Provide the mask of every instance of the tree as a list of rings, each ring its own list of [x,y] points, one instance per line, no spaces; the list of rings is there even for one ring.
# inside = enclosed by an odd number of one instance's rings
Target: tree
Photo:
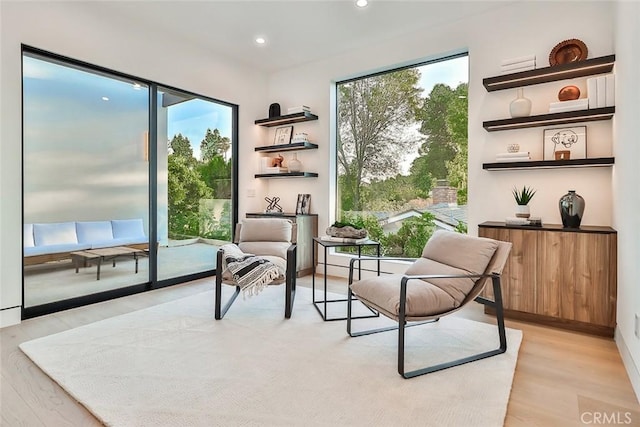
[[[193,154],[193,150],[190,142],[188,138],[184,136],[180,133],[179,133],[173,137],[170,143],[170,147],[173,155],[179,156],[185,158],[190,162],[194,159]]]
[[[227,152],[231,145],[230,138],[221,136],[219,131],[216,127],[212,132],[211,129],[207,129],[205,136],[200,145],[201,161],[207,162],[216,156],[219,156],[226,160]]]
[[[168,156],[168,203],[169,233],[172,238],[183,238],[186,236],[199,236],[199,205],[200,199],[211,197],[212,192],[200,178],[199,174],[190,166],[189,159],[174,153]]]
[[[423,196],[427,196],[432,189],[433,183],[436,179],[448,179],[450,183],[466,193],[467,157],[467,129],[468,115],[467,102],[468,84],[462,83],[455,90],[444,84],[436,84],[426,99],[418,116],[422,122],[420,130],[427,138],[420,148],[419,152],[420,156],[414,160],[410,170],[415,186],[421,190]]]
[[[197,168],[200,177],[205,184],[213,190],[213,197],[220,199],[230,199],[232,190],[231,185],[231,161],[225,161],[221,156],[216,154],[211,159],[206,162],[199,164]]]
[[[339,86],[338,113],[338,165],[341,176],[340,182],[341,206],[342,210],[363,210],[361,195],[363,183],[372,179],[382,179],[396,175],[399,171],[399,166],[406,153],[410,151],[419,141],[407,131],[415,121],[416,114],[419,108],[421,89],[417,85],[420,74],[418,70],[413,68],[352,81]]]

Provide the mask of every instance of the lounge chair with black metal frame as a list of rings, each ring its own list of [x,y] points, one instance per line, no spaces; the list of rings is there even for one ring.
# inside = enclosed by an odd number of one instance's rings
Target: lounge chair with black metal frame
[[[236,225],[234,242],[242,252],[253,254],[277,265],[280,275],[268,285],[285,284],[285,318],[291,318],[296,288],[296,254],[297,250],[296,237],[296,224],[287,219],[279,218],[253,218],[244,220]],[[217,256],[215,292],[215,319],[222,319],[239,294],[241,289],[227,268],[223,272],[223,249],[218,249]],[[234,292],[223,306],[222,301],[222,284],[235,286]]]
[[[398,373],[405,378],[415,377],[504,353],[507,347],[501,291],[500,278],[511,249],[511,243],[465,235],[459,233],[437,230],[427,243],[420,258],[416,259],[409,258],[371,257],[353,258],[350,263],[347,315],[347,332],[352,337],[398,329],[398,356],[397,363]],[[405,373],[405,328],[438,321],[442,317],[458,311],[472,300],[493,308],[496,313],[499,342],[498,348],[455,360],[411,371]],[[369,278],[353,282],[353,272],[355,264],[377,259],[388,260],[410,260],[414,262],[404,274],[394,274]],[[352,303],[354,296],[362,303],[399,323],[395,326],[352,332]],[[488,282],[492,283],[494,297],[493,301],[479,295]]]

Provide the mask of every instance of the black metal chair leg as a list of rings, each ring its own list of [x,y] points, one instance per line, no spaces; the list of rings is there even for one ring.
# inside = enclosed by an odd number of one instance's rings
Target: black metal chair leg
[[[296,283],[296,257],[297,247],[292,245],[287,251],[287,264],[285,280],[285,318],[290,318],[292,314],[294,299],[295,301]]]
[[[239,294],[240,292],[240,287],[236,286],[235,291],[222,308],[222,251],[219,250],[217,254],[216,278],[215,289],[215,319],[218,320],[222,319]]]

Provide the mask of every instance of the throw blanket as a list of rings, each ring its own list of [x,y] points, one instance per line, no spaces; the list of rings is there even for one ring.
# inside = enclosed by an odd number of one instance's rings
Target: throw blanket
[[[252,254],[242,252],[238,246],[234,244],[227,244],[220,247],[223,251],[223,271],[227,269],[231,272],[234,280],[243,291],[243,297],[248,294],[249,296],[256,295],[280,275],[277,266],[273,263],[265,259]]]

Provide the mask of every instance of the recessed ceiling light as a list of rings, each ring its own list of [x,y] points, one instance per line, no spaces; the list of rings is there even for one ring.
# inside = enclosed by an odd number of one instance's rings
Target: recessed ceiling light
[[[102,99],[104,101],[109,101],[109,98],[105,96],[103,96]]]
[[[362,8],[366,7],[368,4],[368,0],[356,0],[356,6]]]
[[[255,40],[255,41],[257,44],[261,44],[261,45],[266,43],[266,39],[262,37],[257,37]]]

